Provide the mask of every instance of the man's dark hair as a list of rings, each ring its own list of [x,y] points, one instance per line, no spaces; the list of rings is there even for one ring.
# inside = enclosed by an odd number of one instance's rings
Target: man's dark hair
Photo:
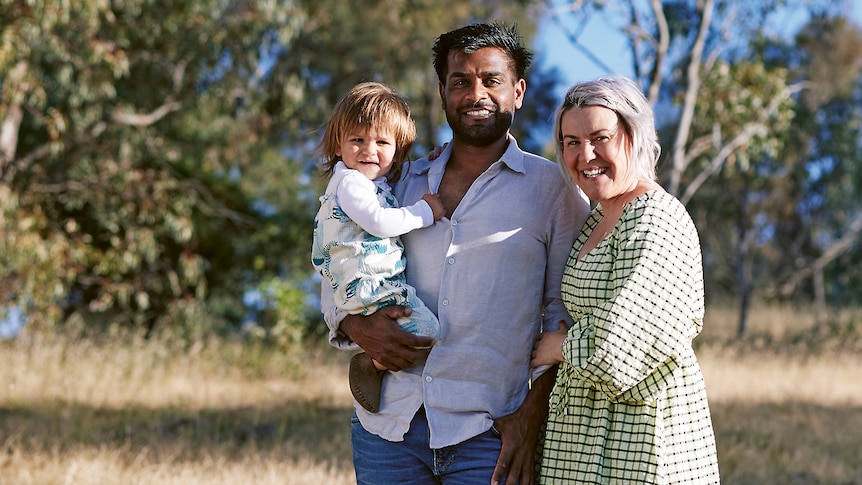
[[[453,51],[460,51],[469,54],[486,47],[492,47],[499,48],[506,52],[511,60],[510,65],[516,75],[516,79],[523,79],[534,55],[523,44],[515,26],[508,26],[497,23],[489,24],[483,23],[469,25],[441,35],[437,39],[432,49],[433,55],[433,66],[441,83],[445,83],[448,66],[448,54]]]

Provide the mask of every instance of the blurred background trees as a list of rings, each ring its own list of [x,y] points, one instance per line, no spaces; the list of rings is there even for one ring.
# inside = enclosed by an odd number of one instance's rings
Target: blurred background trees
[[[629,38],[635,76],[655,104],[665,147],[660,169],[665,186],[689,205],[703,240],[709,300],[739,304],[741,334],[749,302],[764,298],[831,305],[854,305],[862,291],[860,126],[862,49],[860,27],[847,20],[847,5],[828,1],[763,1],[695,0],[613,2],[381,0],[362,2],[331,0],[94,0],[90,1],[0,0],[0,302],[6,308],[24,308],[31,321],[56,325],[74,319],[93,324],[112,322],[152,331],[233,332],[246,320],[255,320],[254,334],[288,345],[320,327],[309,255],[310,229],[323,182],[314,172],[319,129],[336,100],[357,81],[376,80],[392,85],[409,99],[420,132],[415,158],[449,138],[431,65],[431,45],[438,34],[474,21],[498,20],[516,24],[527,41],[534,38],[541,17],[568,28],[571,43],[596,54],[603,39],[580,38],[579,25],[602,16]],[[551,118],[558,90],[573,81],[536,63],[528,76],[528,99],[515,120],[515,135],[524,148],[549,155]],[[763,27],[787,9],[804,13],[807,20],[794,38],[770,38]]]
[[[266,77],[263,64],[274,45],[290,45],[306,20],[299,6],[291,2],[153,1],[3,1],[0,7],[0,72],[2,76],[0,187],[3,202],[0,272],[4,299],[26,309],[31,318],[56,323],[72,317],[119,322],[152,330],[163,324],[203,327],[233,326],[243,318],[242,296],[263,278],[299,267],[307,238],[295,225],[307,220],[312,197],[302,198],[304,187],[296,178],[301,165],[280,155],[275,138],[283,123],[301,105],[300,76]],[[261,166],[278,167],[282,185],[277,200],[257,188],[269,175],[256,168]],[[272,110],[273,88],[287,101]]]

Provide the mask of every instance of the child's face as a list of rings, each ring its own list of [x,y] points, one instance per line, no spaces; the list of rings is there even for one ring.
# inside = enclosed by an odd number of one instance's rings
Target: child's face
[[[379,131],[373,126],[365,130],[361,126],[346,133],[336,154],[341,157],[347,167],[358,171],[371,180],[384,176],[388,173],[392,166],[396,150],[395,138],[388,131]]]

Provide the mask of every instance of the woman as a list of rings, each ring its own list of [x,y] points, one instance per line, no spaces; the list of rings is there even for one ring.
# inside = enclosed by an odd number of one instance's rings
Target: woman
[[[697,232],[683,205],[656,183],[655,167],[660,153],[651,107],[635,83],[618,75],[576,84],[568,92],[555,117],[560,172],[569,183],[577,185],[596,204],[571,251],[562,282],[562,297],[575,325],[543,334],[534,347],[532,366],[561,363],[551,396],[539,476],[540,483],[719,483],[715,444],[704,381],[690,342],[701,331],[704,303],[701,254]]]

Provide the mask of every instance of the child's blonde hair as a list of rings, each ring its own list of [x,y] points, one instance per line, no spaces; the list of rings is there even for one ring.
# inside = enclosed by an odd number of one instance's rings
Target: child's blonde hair
[[[407,102],[391,88],[383,84],[374,82],[366,82],[354,86],[336,105],[326,125],[325,131],[319,147],[323,159],[322,168],[325,175],[330,176],[337,162],[342,159],[336,153],[340,147],[344,137],[352,131],[366,130],[373,126],[379,130],[387,131],[394,137],[396,148],[392,167],[386,178],[393,181],[400,179],[403,163],[406,161],[416,137],[416,128]]]

